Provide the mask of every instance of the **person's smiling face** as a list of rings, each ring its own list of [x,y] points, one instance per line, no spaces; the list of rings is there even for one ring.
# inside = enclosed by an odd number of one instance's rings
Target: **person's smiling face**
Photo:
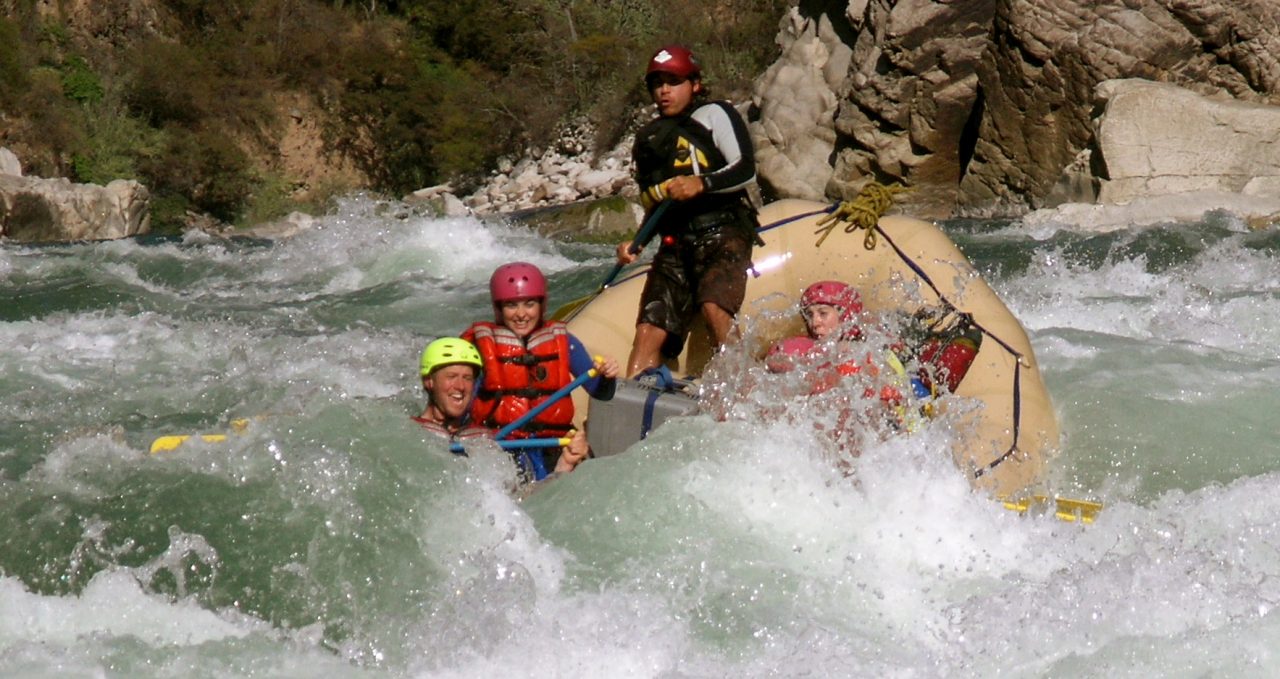
[[[501,303],[500,310],[503,325],[512,331],[519,337],[524,338],[531,334],[540,324],[542,316],[542,304],[539,298],[508,301]]]
[[[424,380],[424,385],[429,393],[432,405],[448,420],[460,420],[466,413],[472,399],[477,371],[474,366],[467,364],[454,364],[439,368]]]

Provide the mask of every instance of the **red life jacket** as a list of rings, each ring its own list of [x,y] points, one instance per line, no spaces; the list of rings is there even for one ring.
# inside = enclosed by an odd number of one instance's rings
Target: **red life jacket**
[[[504,326],[490,322],[475,322],[460,336],[476,345],[483,362],[483,376],[480,390],[472,405],[472,420],[490,428],[499,428],[516,420],[550,395],[573,380],[570,368],[569,334],[564,323],[557,321],[547,321],[524,340]],[[574,413],[572,398],[562,398],[511,435],[515,437],[546,436],[562,436],[571,429]]]
[[[492,437],[492,432],[488,429],[472,425],[464,426],[456,430],[452,430],[440,423],[425,419],[419,416],[412,416],[411,419],[420,424],[424,429],[453,441],[457,441],[480,437]]]

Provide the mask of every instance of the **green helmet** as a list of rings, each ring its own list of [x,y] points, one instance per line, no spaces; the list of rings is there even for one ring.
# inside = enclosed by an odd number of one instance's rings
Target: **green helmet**
[[[479,371],[483,366],[480,355],[474,345],[467,341],[456,337],[442,337],[428,344],[422,353],[420,363],[421,368],[420,372],[421,376],[428,376],[436,369],[447,365],[458,364],[466,364],[475,366]]]

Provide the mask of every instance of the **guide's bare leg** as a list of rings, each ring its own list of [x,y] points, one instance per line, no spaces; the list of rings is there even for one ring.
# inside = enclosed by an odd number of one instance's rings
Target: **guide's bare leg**
[[[726,344],[730,344],[737,340],[734,330],[734,317],[718,305],[712,302],[704,302],[701,311],[711,333],[713,342],[717,348]]]
[[[667,336],[667,331],[657,326],[646,323],[639,323],[636,327],[636,332],[628,362],[627,377],[634,377],[644,370],[660,365],[660,350]]]
[[[628,362],[627,377],[634,377],[646,369],[657,366],[661,363],[661,348],[668,334],[663,328],[647,323],[639,323],[636,327],[636,332]],[[701,311],[711,333],[714,346],[718,347],[736,341],[734,317],[715,303],[708,302],[702,305]]]

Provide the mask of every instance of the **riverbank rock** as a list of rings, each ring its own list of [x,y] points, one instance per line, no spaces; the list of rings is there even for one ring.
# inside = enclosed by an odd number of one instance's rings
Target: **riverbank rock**
[[[8,175],[21,177],[23,173],[20,161],[14,153],[6,148],[0,147],[0,175]]]
[[[404,197],[406,204],[431,204],[441,214],[450,216],[522,213],[550,207],[604,199],[619,195],[636,197],[637,191],[631,179],[630,139],[624,139],[612,148],[599,154],[593,151],[594,126],[584,120],[575,120],[563,127],[556,141],[546,149],[531,148],[521,158],[501,158],[495,171],[468,195],[459,196],[451,185],[445,184],[418,190]]]
[[[812,21],[804,20],[794,8],[785,20],[778,39],[783,54],[758,81],[757,92],[767,93],[753,98],[759,115],[750,125],[756,153],[757,170],[767,190],[775,195],[820,201],[833,174],[830,158],[836,146],[835,114],[839,100],[837,93],[847,74],[852,49],[844,44],[826,15]]]
[[[1051,208],[1041,208],[1025,215],[1019,220],[1022,226],[1033,229],[1058,227],[1087,232],[1104,232],[1176,222],[1200,222],[1209,212],[1236,216],[1251,229],[1270,228],[1280,222],[1280,193],[1267,196],[1242,194],[1235,192],[1203,190],[1167,195],[1138,197],[1122,205],[1083,203],[1067,203]]]
[[[1094,143],[1093,102],[1095,87],[1106,80],[1137,78],[1176,85],[1197,93],[1266,104],[1280,91],[1280,5],[1262,0],[1198,0],[1175,3],[1141,0],[1119,4],[1102,4],[1081,0],[1017,0],[999,4],[992,26],[990,47],[979,68],[981,118],[971,162],[964,169],[958,207],[981,213],[1007,213],[1051,204],[1045,200],[1065,168]],[[1199,169],[1189,164],[1182,170],[1191,175]],[[1147,122],[1160,126],[1164,115]]]
[[[227,230],[218,235],[229,236],[273,240],[283,240],[291,238],[314,228],[317,221],[314,216],[300,211],[294,211],[285,216],[273,221],[255,225],[247,229],[237,230]]]
[[[925,189],[904,194],[899,203],[905,211],[926,216],[946,216],[954,207],[965,157],[963,142],[978,98],[977,68],[986,51],[996,0],[971,0],[948,4],[915,0],[855,0],[851,2],[805,3],[791,10],[781,27],[778,40],[784,49],[778,62],[757,82],[754,97],[761,116],[751,124],[754,144],[765,154],[760,165],[761,182],[782,197],[852,199],[869,181],[896,182]],[[770,157],[777,148],[803,159],[778,162]],[[812,164],[826,164],[825,172]]]
[[[137,181],[117,180],[106,185],[74,184],[65,178],[51,179],[0,174],[0,236],[17,241],[57,241],[115,239],[146,233],[150,230],[149,191]]]

